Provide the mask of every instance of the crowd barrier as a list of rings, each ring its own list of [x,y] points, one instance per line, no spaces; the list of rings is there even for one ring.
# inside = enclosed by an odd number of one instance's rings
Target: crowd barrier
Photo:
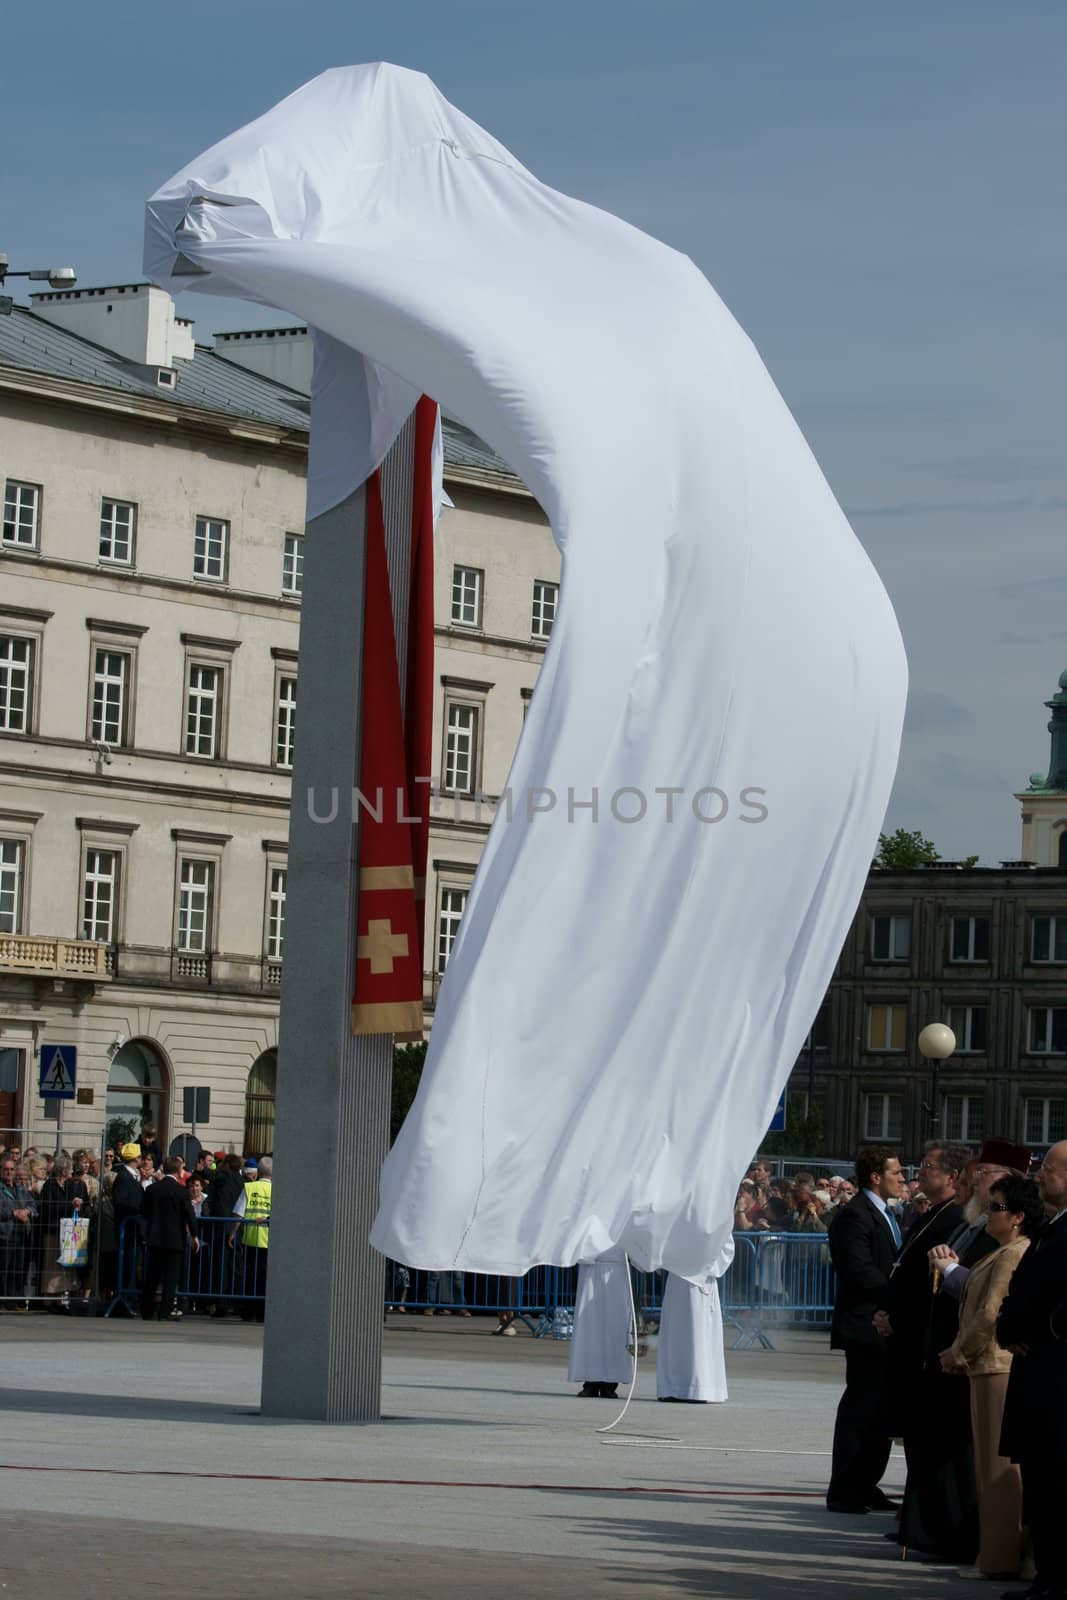
[[[100,1253],[107,1232],[95,1179],[88,1184],[89,1197],[78,1214],[89,1223],[86,1258],[78,1265],[63,1265],[61,1259],[63,1222],[75,1212],[54,1192],[49,1198],[31,1191],[31,1206],[6,1202],[0,1208],[0,1307],[6,1311],[32,1309],[88,1310],[99,1297],[98,1284]],[[30,1162],[48,1152],[58,1152],[64,1136],[61,1124],[54,1121],[40,1127],[0,1128],[0,1145],[16,1162],[16,1185],[30,1187]],[[103,1165],[103,1134],[91,1140],[67,1138],[72,1149],[88,1150]],[[29,1219],[16,1218],[15,1211],[30,1210]]]
[[[224,1313],[232,1309],[249,1320],[263,1320],[269,1249],[248,1248],[243,1241],[244,1224],[237,1217],[203,1217],[199,1220],[199,1249],[187,1248],[180,1266],[177,1289],[178,1308]],[[140,1314],[148,1253],[136,1219],[126,1218],[120,1227],[115,1263],[114,1290],[104,1315]],[[269,1218],[254,1225],[269,1236]]]
[[[835,1279],[825,1234],[756,1232],[735,1234],[735,1259],[719,1284],[724,1325],[734,1333],[732,1348],[774,1348],[774,1329],[829,1326],[834,1300]],[[536,1337],[570,1337],[579,1269],[538,1266],[520,1278],[452,1271],[426,1272],[387,1262],[384,1305],[385,1313],[471,1317],[510,1313]],[[178,1282],[178,1305],[219,1312],[231,1309],[250,1319],[263,1316],[268,1251],[246,1249],[237,1219],[204,1217],[200,1222],[201,1249],[186,1252]],[[135,1224],[124,1222],[117,1262],[117,1285],[106,1314],[140,1311],[145,1249]],[[659,1320],[665,1274],[634,1272],[635,1302],[644,1331]]]

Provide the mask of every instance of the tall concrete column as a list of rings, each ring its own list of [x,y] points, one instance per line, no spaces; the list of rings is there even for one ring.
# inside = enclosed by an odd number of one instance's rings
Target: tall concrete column
[[[384,1262],[367,1241],[377,1201],[379,1171],[388,1147],[392,1066],[392,1037],[352,1037],[350,1015],[355,958],[358,882],[352,792],[359,780],[359,729],[365,548],[365,497],[363,489],[307,525],[299,663],[298,724],[293,779],[276,1110],[276,1141],[262,1391],[264,1414],[332,1422],[376,1420],[380,1414]]]

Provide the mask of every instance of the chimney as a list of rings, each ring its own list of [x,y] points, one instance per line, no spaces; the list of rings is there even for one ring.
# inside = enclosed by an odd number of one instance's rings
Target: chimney
[[[174,361],[194,359],[193,322],[175,316],[173,299],[164,289],[145,283],[124,285],[43,292],[30,295],[34,314],[77,336],[92,341],[133,364],[159,371],[161,387],[174,387]],[[170,374],[169,383],[162,374]]]
[[[220,332],[215,334],[215,353],[219,356],[306,396],[310,396],[313,360],[313,346],[306,326],[255,331]]]

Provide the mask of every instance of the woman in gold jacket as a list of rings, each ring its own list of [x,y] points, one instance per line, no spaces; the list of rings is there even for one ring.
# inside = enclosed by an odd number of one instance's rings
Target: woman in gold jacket
[[[1011,1173],[992,1186],[985,1229],[1000,1247],[972,1268],[961,1294],[958,1333],[953,1345],[941,1354],[941,1366],[946,1373],[965,1373],[970,1380],[971,1414],[980,1528],[979,1570],[984,1576],[1008,1578],[1018,1576],[1022,1559],[1022,1486],[1018,1467],[998,1451],[1012,1355],[997,1344],[995,1334],[997,1316],[1012,1276],[1043,1219],[1044,1211],[1036,1183]]]

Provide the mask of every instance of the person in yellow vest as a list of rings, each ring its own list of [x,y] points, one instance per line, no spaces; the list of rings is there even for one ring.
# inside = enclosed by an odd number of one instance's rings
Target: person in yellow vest
[[[234,1206],[233,1215],[240,1220],[241,1243],[243,1248],[243,1271],[236,1276],[236,1291],[242,1296],[240,1313],[243,1320],[263,1322],[264,1316],[268,1257],[272,1183],[272,1158],[265,1156],[258,1161],[257,1176],[246,1183]],[[228,1244],[233,1249],[238,1228],[236,1223],[229,1235]]]

